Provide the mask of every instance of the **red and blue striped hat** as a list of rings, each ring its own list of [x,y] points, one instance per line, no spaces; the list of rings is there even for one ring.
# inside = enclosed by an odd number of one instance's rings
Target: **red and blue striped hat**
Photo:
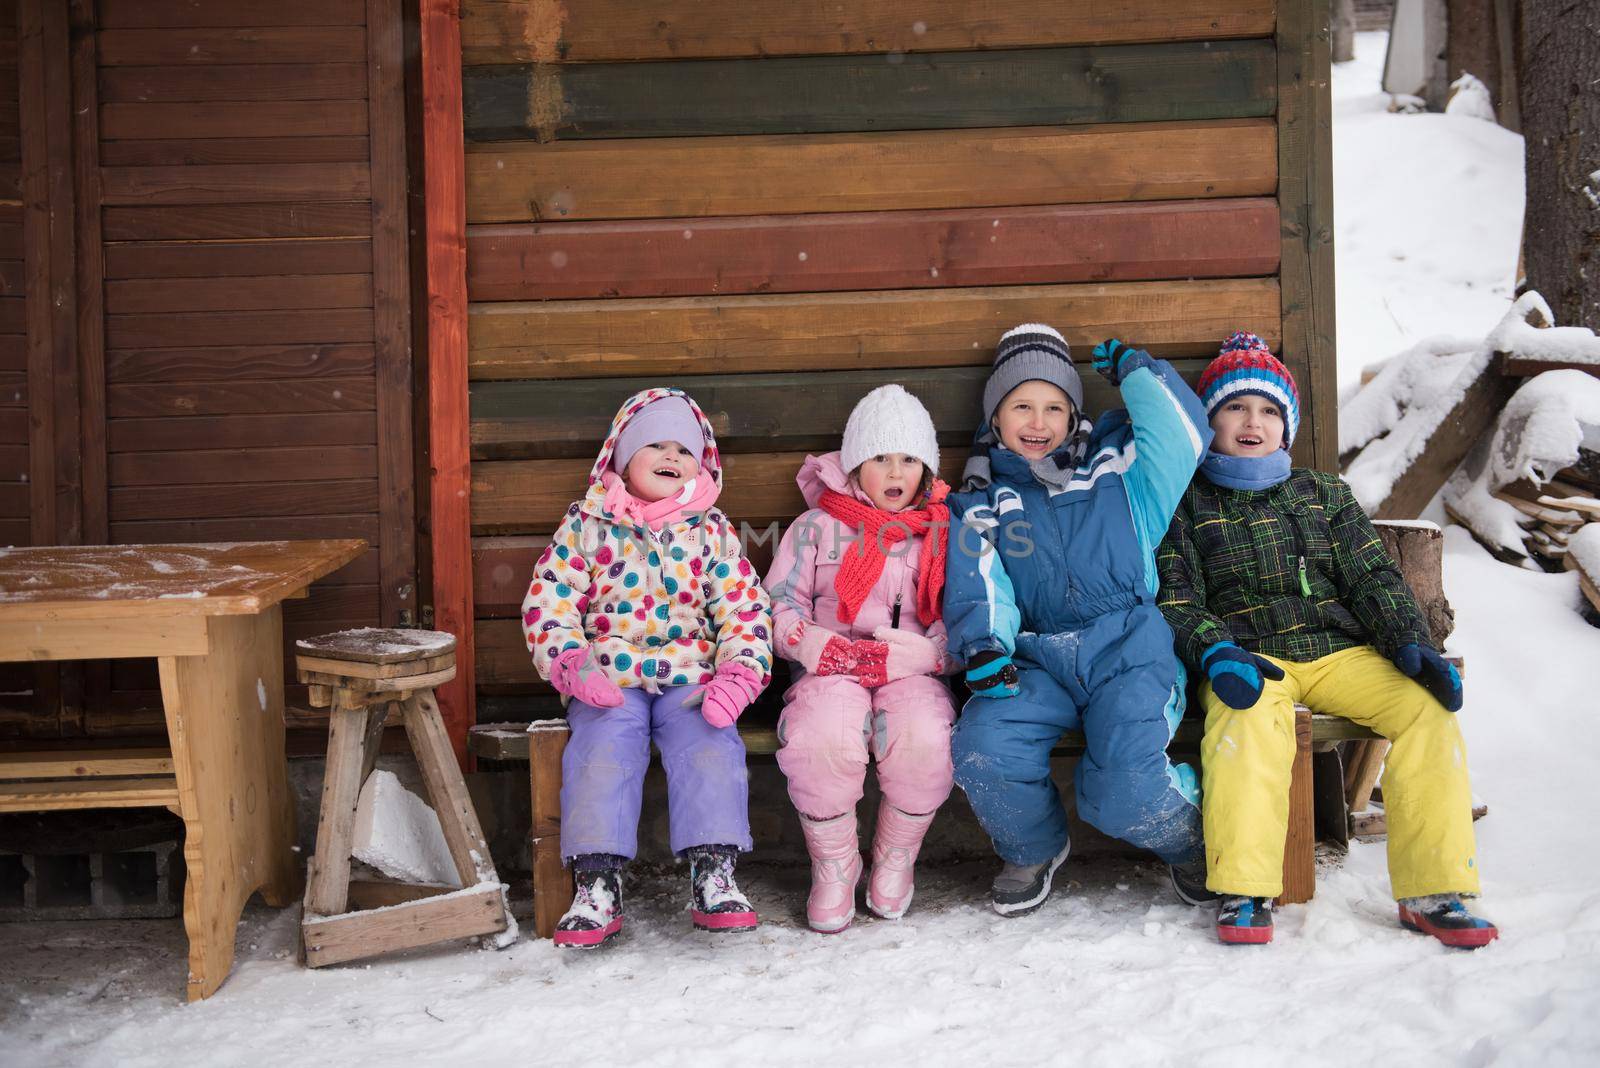
[[[1236,332],[1223,343],[1218,356],[1202,372],[1196,389],[1209,417],[1227,400],[1240,394],[1255,394],[1271,400],[1283,410],[1285,425],[1283,448],[1291,447],[1300,423],[1300,403],[1296,383],[1288,368],[1272,354],[1265,342],[1252,332]]]

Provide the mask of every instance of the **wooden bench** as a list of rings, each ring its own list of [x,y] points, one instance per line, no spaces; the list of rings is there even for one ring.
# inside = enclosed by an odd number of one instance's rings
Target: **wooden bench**
[[[472,752],[481,758],[506,761],[529,760],[532,803],[531,835],[534,873],[534,927],[539,937],[550,937],[574,890],[570,873],[563,866],[560,851],[560,818],[561,760],[570,732],[564,719],[520,723],[484,724],[474,728],[469,739]],[[1297,751],[1291,788],[1290,823],[1284,867],[1284,904],[1308,901],[1314,892],[1316,835],[1313,794],[1313,754],[1346,741],[1370,741],[1379,737],[1356,723],[1337,717],[1313,714],[1302,706],[1297,709]],[[776,702],[765,699],[738,727],[749,755],[772,755],[780,746],[771,713]],[[1175,754],[1197,754],[1202,731],[1199,720],[1187,717],[1180,725],[1170,748]],[[1052,757],[1075,757],[1084,754],[1084,739],[1080,732],[1066,732],[1052,752]]]
[[[164,807],[181,816],[178,789],[170,750],[164,748],[97,750],[91,749],[0,753],[0,813],[112,808]]]

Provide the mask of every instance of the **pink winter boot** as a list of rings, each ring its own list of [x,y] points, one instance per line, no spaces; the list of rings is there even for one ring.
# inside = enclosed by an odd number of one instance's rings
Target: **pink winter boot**
[[[934,814],[914,815],[906,813],[885,801],[880,803],[876,831],[872,847],[872,867],[867,893],[867,905],[873,913],[884,919],[897,920],[908,910],[914,892],[913,869],[919,850]]]
[[[817,821],[801,815],[801,825],[812,862],[812,885],[807,901],[807,919],[811,928],[822,933],[837,933],[850,925],[855,915],[855,892],[862,878],[863,865],[857,834],[857,818],[854,810],[833,818]]]

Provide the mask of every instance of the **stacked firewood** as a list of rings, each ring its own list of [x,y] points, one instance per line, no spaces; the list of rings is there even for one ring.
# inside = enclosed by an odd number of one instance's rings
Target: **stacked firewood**
[[[1600,464],[1600,456],[1583,449],[1584,459],[1592,461],[1563,470],[1556,477],[1537,486],[1529,480],[1521,480],[1508,484],[1493,495],[1526,516],[1524,545],[1530,557],[1553,570],[1561,567],[1579,572],[1583,592],[1597,613],[1600,609],[1600,574],[1589,574],[1580,563],[1580,554],[1569,552],[1573,540],[1584,527],[1600,522]]]

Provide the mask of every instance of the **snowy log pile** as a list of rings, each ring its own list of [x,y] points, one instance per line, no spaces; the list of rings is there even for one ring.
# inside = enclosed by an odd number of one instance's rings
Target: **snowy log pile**
[[[1341,446],[1346,476],[1363,507],[1379,519],[1419,517],[1438,495],[1445,515],[1464,526],[1499,559],[1526,566],[1579,571],[1588,602],[1600,613],[1600,339],[1588,329],[1555,327],[1548,307],[1536,292],[1521,296],[1499,325],[1481,341],[1445,337],[1428,339],[1386,362],[1341,408]]]

